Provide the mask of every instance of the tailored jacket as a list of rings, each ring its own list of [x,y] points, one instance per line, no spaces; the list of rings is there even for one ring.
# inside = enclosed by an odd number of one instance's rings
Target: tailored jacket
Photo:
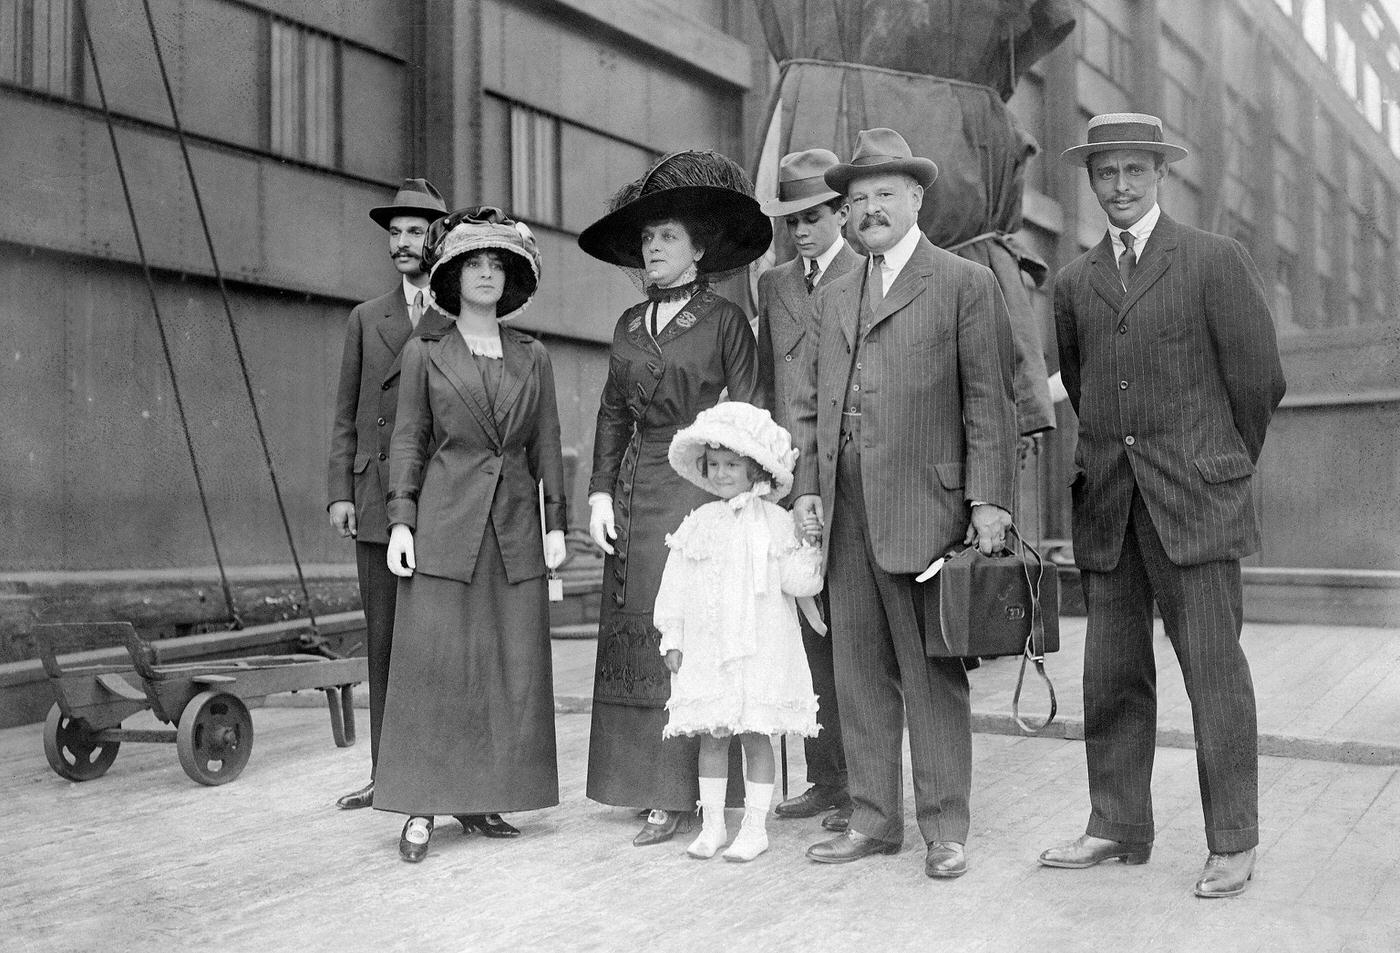
[[[861,361],[861,474],[873,551],[879,567],[888,573],[918,573],[965,535],[973,499],[1011,509],[1016,469],[1016,427],[1008,311],[991,270],[936,247],[923,236],[876,311],[857,358]],[[843,402],[850,378],[867,269],[859,266],[816,292],[816,332],[803,360],[805,377],[792,405],[794,444],[800,449],[792,497],[819,492],[827,524],[841,516],[834,511],[836,472]]]
[[[357,541],[388,544],[385,498],[389,481],[389,452],[398,402],[402,351],[415,330],[409,319],[401,284],[389,293],[357,305],[349,316],[338,384],[328,466],[328,503],[351,501],[356,505]],[[432,333],[452,325],[445,316],[429,308],[420,319],[416,334]]]
[[[1109,236],[1065,267],[1054,280],[1054,309],[1063,382],[1080,422],[1072,478],[1074,554],[1080,568],[1106,572],[1117,566],[1135,487],[1141,494],[1170,560],[1181,566],[1249,555],[1260,547],[1251,482],[1270,418],[1286,390],[1274,328],[1260,275],[1247,252],[1237,241],[1180,224],[1163,213],[1145,245],[1126,293],[1122,287]]]
[[[757,328],[760,390],[777,423],[790,430],[790,407],[794,391],[800,387],[803,377],[802,347],[814,325],[813,308],[816,293],[842,275],[862,264],[866,260],[844,241],[842,247],[834,257],[811,294],[807,292],[805,281],[806,260],[800,256],[766,271],[758,279]]]
[[[413,339],[405,348],[398,420],[392,439],[390,491],[387,509],[390,524],[403,523],[414,531],[416,572],[470,583],[489,518],[495,528],[508,580],[515,583],[545,574],[538,488],[543,483],[545,531],[567,529],[563,460],[552,366],[544,345],[526,334],[502,326],[503,363],[496,398],[490,401],[478,367],[461,335],[452,327]]]

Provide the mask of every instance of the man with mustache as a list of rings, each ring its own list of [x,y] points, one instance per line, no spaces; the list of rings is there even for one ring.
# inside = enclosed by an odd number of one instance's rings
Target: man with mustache
[[[913,156],[904,138],[890,128],[860,131],[853,160],[825,172],[825,183],[846,196],[869,260],[816,293],[816,334],[804,353],[804,377],[792,400],[794,444],[800,449],[794,486],[796,525],[823,519],[835,673],[853,810],[847,832],[809,848],[808,857],[820,863],[843,863],[899,851],[903,837],[902,738],[908,722],[918,827],[926,845],[925,873],[932,878],[956,878],[967,871],[971,746],[968,680],[962,659],[930,656],[925,647],[939,642],[936,589],[915,583],[914,577],[957,542],[967,541],[987,555],[1004,547],[1015,478],[1017,444],[1009,315],[991,270],[934,246],[917,228],[918,209],[938,170],[931,160]]]
[[[388,530],[385,495],[388,482],[388,453],[396,416],[401,352],[412,334],[438,331],[453,324],[448,316],[428,307],[428,270],[423,266],[424,244],[430,224],[448,212],[438,191],[424,178],[406,178],[390,204],[370,209],[370,218],[388,233],[389,254],[402,280],[390,292],[356,306],[349,317],[336,399],[328,468],[329,521],[342,537],[354,539],[360,593],[366,619],[372,765],[377,763],[381,722],[387,685],[398,581],[387,565]],[[373,774],[368,785],[337,800],[341,809],[371,807],[373,800]]]
[[[1186,149],[1164,142],[1161,120],[1148,114],[1097,115],[1088,123],[1088,142],[1064,151],[1063,161],[1083,169],[1110,225],[1102,241],[1061,270],[1054,282],[1054,305],[1062,379],[1080,421],[1072,481],[1074,557],[1081,574],[1088,619],[1084,655],[1085,740],[1091,809],[1085,835],[1039,855],[1046,867],[1083,868],[1114,860],[1137,865],[1149,860],[1154,832],[1150,785],[1156,744],[1156,668],[1153,646],[1154,603],[1179,662],[1191,705],[1209,856],[1194,891],[1201,898],[1229,897],[1244,892],[1253,871],[1258,836],[1257,706],[1241,641],[1241,560],[1261,545],[1251,481],[1269,422],[1286,389],[1272,320],[1260,274],[1240,242],[1177,223],[1159,209],[1157,195],[1170,163],[1186,157]]]

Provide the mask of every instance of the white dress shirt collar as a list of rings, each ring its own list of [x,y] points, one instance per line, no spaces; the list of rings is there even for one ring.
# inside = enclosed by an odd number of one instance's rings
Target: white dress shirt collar
[[[818,268],[816,282],[820,281],[827,271],[831,263],[845,245],[844,237],[838,234],[836,238],[826,250],[818,255],[815,260]],[[810,269],[809,260],[804,260],[803,265],[804,273]]]
[[[424,311],[426,311],[431,300],[430,293],[427,288],[420,289],[411,283],[408,276],[404,275],[402,279],[402,288],[405,300],[406,309],[411,322],[417,325],[413,320],[413,307],[416,297],[421,290],[424,297]]]
[[[916,222],[896,244],[884,253],[881,272],[882,282],[882,293],[887,294],[894,281],[913,253],[922,235]]]
[[[1140,260],[1147,242],[1161,214],[1159,205],[1154,203],[1153,207],[1136,222],[1126,230],[1134,236],[1134,250],[1136,257]],[[1120,258],[1124,250],[1124,246],[1119,236],[1122,230],[1110,226],[1108,230],[1110,237],[1115,261]]]

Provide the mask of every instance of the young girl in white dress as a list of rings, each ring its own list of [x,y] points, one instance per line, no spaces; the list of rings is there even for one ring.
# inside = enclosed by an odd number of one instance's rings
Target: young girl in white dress
[[[788,432],[773,421],[769,412],[742,402],[724,402],[700,413],[693,424],[674,435],[668,458],[676,472],[719,498],[692,511],[667,539],[669,552],[655,604],[654,622],[661,635],[660,648],[672,677],[665,736],[699,735],[699,800],[703,818],[702,832],[686,850],[693,858],[711,858],[728,840],[724,816],[729,744],[738,735],[745,755],[745,813],[741,829],[723,856],[732,861],[750,861],[767,849],[766,818],[772,796],[774,777],[773,735],[815,736],[817,703],[802,643],[794,597],[811,598],[822,589],[820,548],[797,538],[791,515],[775,502],[789,492],[796,455]]]

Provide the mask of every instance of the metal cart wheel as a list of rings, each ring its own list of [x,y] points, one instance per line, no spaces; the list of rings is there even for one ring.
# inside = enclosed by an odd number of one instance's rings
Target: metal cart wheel
[[[195,696],[185,707],[179,718],[176,742],[181,765],[189,777],[199,783],[212,786],[224,784],[237,778],[249,760],[253,743],[253,724],[247,707],[238,697],[224,692],[205,691]]]
[[[45,724],[43,738],[46,757],[52,770],[63,778],[77,782],[92,780],[105,774],[117,755],[121,743],[114,741],[101,741],[96,738],[96,733],[84,719],[65,716],[59,705],[55,704],[48,713]]]

